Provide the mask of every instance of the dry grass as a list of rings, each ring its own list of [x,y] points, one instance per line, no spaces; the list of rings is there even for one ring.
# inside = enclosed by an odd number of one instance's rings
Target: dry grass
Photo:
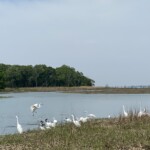
[[[80,87],[37,87],[31,88],[33,87],[21,88],[7,88],[3,90],[0,91],[5,92],[55,92],[55,91],[71,93],[81,93],[92,94],[90,93],[97,94],[99,93],[104,94],[143,94],[141,93],[145,94],[150,93],[150,88],[119,88],[103,87],[93,87],[84,86]]]
[[[0,136],[0,149],[28,150],[32,149],[33,150],[71,150],[145,150],[150,150],[150,120],[149,116],[145,116],[139,117],[132,112],[127,118],[121,116],[117,118],[105,119],[98,119],[90,121],[86,123],[82,124],[80,128],[75,127],[73,124],[58,125],[56,128],[43,131],[36,130],[27,132],[20,135],[19,134]]]

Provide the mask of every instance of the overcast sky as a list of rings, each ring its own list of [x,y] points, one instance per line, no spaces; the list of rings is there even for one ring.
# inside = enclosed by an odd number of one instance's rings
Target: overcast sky
[[[150,85],[150,0],[123,0],[125,1],[117,0],[0,0],[0,63],[9,64],[28,65],[45,64],[54,68],[62,66],[64,64],[72,67],[81,72],[86,76],[94,80],[96,86],[103,86],[108,85],[113,86],[136,85]]]

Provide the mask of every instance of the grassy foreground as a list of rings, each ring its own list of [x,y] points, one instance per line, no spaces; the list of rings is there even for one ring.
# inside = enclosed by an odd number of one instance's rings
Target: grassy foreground
[[[130,117],[126,118],[123,117],[107,119],[98,119],[90,121],[81,125],[81,127],[75,127],[72,123],[70,124],[60,125],[56,126],[56,128],[43,131],[39,130],[31,131],[26,132],[22,134],[18,134],[10,135],[0,136],[0,149],[9,150],[47,150],[145,150],[150,150],[150,120],[149,116],[145,116],[139,117],[130,115]]]

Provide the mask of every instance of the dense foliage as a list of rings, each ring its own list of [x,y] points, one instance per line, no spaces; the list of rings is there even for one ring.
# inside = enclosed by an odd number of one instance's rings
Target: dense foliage
[[[94,85],[94,81],[91,79],[84,76],[83,73],[76,71],[74,68],[64,65],[55,69],[56,68],[48,67],[45,65],[36,65],[34,66],[30,65],[26,66],[14,65],[10,65],[0,64],[0,87],[1,89],[5,87],[39,87],[44,86],[42,87],[55,86],[69,86],[67,87],[76,86],[90,86]]]

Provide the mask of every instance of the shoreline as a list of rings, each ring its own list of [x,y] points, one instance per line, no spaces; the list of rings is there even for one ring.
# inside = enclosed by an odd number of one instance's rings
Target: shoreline
[[[130,114],[129,117],[125,117],[121,116],[119,118],[101,119],[97,119],[88,121],[84,123],[81,123],[81,127],[77,127],[72,123],[68,123],[61,125],[61,124],[52,129],[40,130],[41,129],[28,131],[21,134],[15,133],[17,134],[3,135],[0,136],[0,149],[8,149],[15,150],[28,149],[26,150],[35,149],[43,149],[47,150],[54,149],[73,149],[71,150],[82,149],[86,150],[89,149],[97,149],[101,150],[106,149],[119,150],[123,149],[134,150],[145,150],[150,148],[149,135],[149,125],[150,121],[148,116],[137,117],[136,115]]]
[[[57,92],[72,93],[89,94],[150,94],[150,88],[122,88],[106,87],[93,87],[83,86],[81,87],[33,87],[17,88],[6,88],[2,90],[0,90],[0,93],[19,92]]]

